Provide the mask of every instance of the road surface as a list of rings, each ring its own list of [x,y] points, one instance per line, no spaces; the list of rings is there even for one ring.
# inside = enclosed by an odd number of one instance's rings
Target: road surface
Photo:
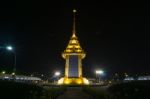
[[[58,99],[93,99],[91,96],[83,92],[81,87],[68,87],[66,92],[62,95],[57,98]]]

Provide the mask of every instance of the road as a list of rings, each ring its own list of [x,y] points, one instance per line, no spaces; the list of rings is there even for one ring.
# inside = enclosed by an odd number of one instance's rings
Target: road
[[[58,99],[93,99],[91,96],[83,92],[81,87],[68,87],[66,92],[62,95],[57,98]]]

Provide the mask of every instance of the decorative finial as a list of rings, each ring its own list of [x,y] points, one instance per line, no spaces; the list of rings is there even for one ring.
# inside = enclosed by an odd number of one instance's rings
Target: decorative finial
[[[73,9],[74,16],[73,21],[73,31],[72,31],[73,33],[73,37],[77,36],[74,34],[76,34],[75,23],[75,15],[76,11],[77,10]]]

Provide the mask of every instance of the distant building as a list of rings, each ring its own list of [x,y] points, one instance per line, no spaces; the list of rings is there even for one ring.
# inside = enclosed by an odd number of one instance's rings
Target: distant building
[[[133,81],[136,80],[132,77],[127,77],[123,80],[126,81]]]
[[[136,78],[132,77],[127,77],[123,80],[126,81],[135,81],[139,80],[137,81],[142,80],[150,80],[150,76],[140,76]]]
[[[139,76],[137,80],[150,80],[150,76]]]
[[[1,75],[0,78],[0,80],[15,80],[17,82],[28,82],[31,83],[29,82],[33,83],[37,83],[42,81],[41,78],[35,77],[26,76],[22,75],[12,75],[4,74],[6,75]]]

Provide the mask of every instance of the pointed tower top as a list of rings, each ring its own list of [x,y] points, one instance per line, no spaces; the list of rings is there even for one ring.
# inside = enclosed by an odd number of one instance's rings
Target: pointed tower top
[[[73,33],[72,37],[76,37],[76,33],[75,24],[75,13],[77,12],[74,8],[73,11],[74,15],[73,22],[73,29],[72,33]]]
[[[82,57],[82,60],[85,56],[86,55],[84,51],[80,45],[80,44],[76,35],[75,22],[75,15],[76,11],[74,8],[73,13],[74,17],[73,20],[73,24],[72,37],[70,39],[69,43],[67,47],[62,54],[63,58],[66,58],[67,55],[76,55],[74,54],[79,55]]]

